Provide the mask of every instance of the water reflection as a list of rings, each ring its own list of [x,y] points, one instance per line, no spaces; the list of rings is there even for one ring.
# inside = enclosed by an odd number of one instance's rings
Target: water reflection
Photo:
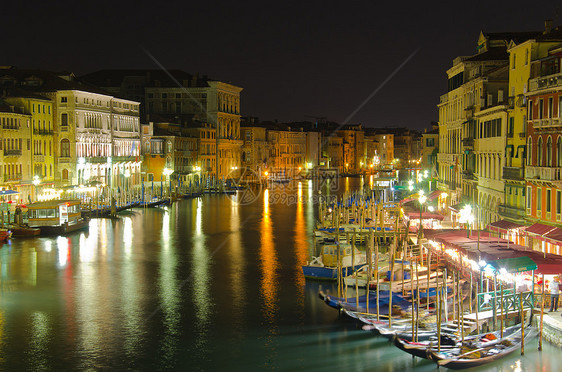
[[[305,265],[308,259],[308,254],[309,238],[306,232],[306,225],[303,207],[304,200],[302,187],[302,183],[299,181],[297,191],[297,201],[295,219],[295,253],[296,261],[294,277],[295,277],[296,295],[297,308],[304,309],[304,290],[305,280],[302,274],[302,266]],[[307,200],[309,205],[311,200]]]
[[[32,314],[32,336],[30,341],[29,352],[30,361],[29,362],[33,370],[47,370],[48,368],[47,362],[48,352],[49,331],[49,327],[47,315],[41,312],[36,312]]]
[[[177,350],[177,346],[179,334],[180,312],[180,302],[181,294],[179,290],[179,285],[176,272],[178,263],[175,244],[171,244],[170,229],[170,217],[169,210],[163,213],[161,229],[160,250],[160,266],[158,278],[158,282],[160,302],[160,308],[162,312],[164,330],[164,334],[160,341],[160,351],[161,351],[163,367],[168,368],[174,366],[175,355]]]
[[[230,210],[230,243],[227,252],[230,262],[230,267],[229,280],[232,297],[233,331],[237,333],[241,331],[244,311],[245,295],[244,277],[240,274],[245,272],[245,267],[244,252],[242,248],[241,235],[240,207],[239,203],[232,201]]]
[[[275,325],[275,314],[277,309],[276,302],[276,298],[278,287],[277,274],[278,266],[273,235],[273,228],[270,213],[269,196],[270,190],[264,190],[263,205],[263,212],[261,222],[261,243],[260,250],[261,272],[262,277],[261,286],[261,293],[263,300],[263,314],[267,322],[271,325]]]
[[[195,314],[195,346],[201,358],[205,358],[205,355],[208,351],[208,330],[212,314],[212,308],[209,296],[210,282],[211,278],[209,273],[210,269],[210,258],[206,243],[206,236],[203,231],[203,203],[201,199],[197,199],[196,206],[196,221],[195,230],[192,239],[193,248],[192,253],[193,269],[193,273],[189,280],[193,282],[193,302]]]

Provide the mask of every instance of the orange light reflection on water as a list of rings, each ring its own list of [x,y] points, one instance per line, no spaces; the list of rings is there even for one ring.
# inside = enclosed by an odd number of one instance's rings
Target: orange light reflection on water
[[[298,184],[295,223],[295,254],[296,258],[295,275],[296,297],[297,303],[299,308],[304,308],[304,294],[305,280],[302,271],[302,266],[306,265],[307,261],[309,242],[307,237],[303,206],[303,195],[302,184],[300,181]]]

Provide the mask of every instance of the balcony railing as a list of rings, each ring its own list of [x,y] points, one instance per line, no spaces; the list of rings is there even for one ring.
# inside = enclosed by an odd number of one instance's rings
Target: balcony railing
[[[463,138],[462,141],[462,145],[465,147],[473,147],[474,143],[474,139],[472,138]]]
[[[531,121],[534,128],[547,128],[554,127],[562,125],[562,121],[558,118],[544,118],[542,119],[535,119]]]
[[[475,173],[471,170],[463,170],[462,173],[462,178],[465,180],[473,180],[475,179],[474,174]]]
[[[558,181],[562,180],[562,167],[545,167],[527,166],[525,172],[525,178],[530,179],[537,179],[549,181]]]
[[[21,181],[22,179],[22,174],[5,174],[4,177],[4,181]]]
[[[22,155],[22,150],[20,149],[4,149],[4,156],[18,156]]]
[[[537,90],[555,87],[562,86],[562,73],[558,73],[550,75],[539,77],[529,80],[529,91],[532,92]]]
[[[444,103],[448,101],[448,93],[445,94],[440,96],[440,103]]]
[[[517,167],[503,167],[503,179],[520,181],[524,180],[523,168]]]
[[[525,210],[523,207],[519,208],[519,207],[503,204],[499,204],[501,205],[498,205],[498,213],[499,213],[501,217],[505,218],[518,219],[524,219],[526,215]]]
[[[49,129],[35,129],[34,132],[34,134],[41,135],[52,135],[54,133],[53,130]],[[61,128],[62,130],[62,127]]]

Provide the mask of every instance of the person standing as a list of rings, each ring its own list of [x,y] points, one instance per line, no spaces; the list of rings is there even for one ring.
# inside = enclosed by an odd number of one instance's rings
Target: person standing
[[[551,300],[551,306],[549,312],[556,311],[557,311],[558,306],[559,294],[559,277],[555,276],[553,280],[551,281],[549,285]]]

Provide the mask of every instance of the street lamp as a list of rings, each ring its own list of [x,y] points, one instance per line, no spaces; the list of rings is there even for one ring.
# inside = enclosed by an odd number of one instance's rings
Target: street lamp
[[[32,182],[34,186],[35,192],[35,201],[37,201],[38,197],[38,189],[37,191],[39,184],[40,186],[41,181],[37,175],[35,175]]]
[[[470,225],[474,222],[474,217],[472,213],[472,209],[470,205],[465,205],[460,211],[459,222],[462,223],[466,223],[467,237],[468,239],[469,237]]]
[[[420,246],[421,248],[421,242],[423,235],[423,220],[422,216],[423,204],[426,202],[427,198],[424,194],[424,190],[420,190],[418,194],[419,194],[418,199],[420,206],[420,211],[419,228],[418,233],[419,231],[419,238],[418,238]]]
[[[125,204],[127,204],[127,200],[129,192],[129,178],[131,174],[129,169],[126,169],[124,173],[125,179],[126,179],[125,200]]]
[[[171,169],[166,167],[165,169],[164,167],[163,173],[166,177],[167,176],[169,184],[169,196],[171,199],[171,178],[169,177],[174,171]]]

